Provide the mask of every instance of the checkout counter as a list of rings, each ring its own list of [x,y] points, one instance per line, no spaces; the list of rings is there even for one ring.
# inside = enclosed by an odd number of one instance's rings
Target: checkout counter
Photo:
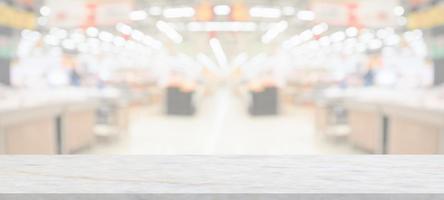
[[[443,103],[444,95],[442,89],[416,90],[391,90],[379,88],[370,88],[366,89],[360,89],[343,94],[343,103],[348,113],[348,125],[350,126],[349,141],[356,147],[371,153],[386,154],[439,154],[444,153],[444,107]]]
[[[10,91],[3,95],[0,101],[0,154],[58,154],[73,153],[94,143],[94,127],[96,123],[96,111],[98,104],[97,100],[88,96],[68,95],[71,91],[52,91],[40,92],[23,90],[25,91]]]
[[[196,107],[199,103],[204,95],[204,89],[198,85],[195,81],[185,80],[181,77],[177,77],[173,76],[165,89],[164,102],[165,111],[166,115],[175,116],[193,116],[197,111]]]
[[[248,83],[247,87],[243,89],[243,97],[246,101],[248,109],[248,113],[253,116],[269,116],[278,115],[280,110],[280,96],[279,89],[273,80],[266,79],[260,80],[253,80]]]

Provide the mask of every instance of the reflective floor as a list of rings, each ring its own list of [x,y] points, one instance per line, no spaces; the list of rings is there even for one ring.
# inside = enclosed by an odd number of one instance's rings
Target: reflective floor
[[[222,89],[210,97],[204,99],[198,113],[195,117],[174,117],[163,115],[161,106],[141,107],[132,110],[129,131],[127,135],[110,140],[102,141],[97,145],[83,152],[87,154],[259,154],[263,155],[278,154],[357,154],[362,153],[351,146],[344,140],[323,137],[315,133],[314,120],[314,110],[309,106],[303,107],[285,106],[280,116],[264,117],[252,117],[247,114],[244,103],[228,89]]]

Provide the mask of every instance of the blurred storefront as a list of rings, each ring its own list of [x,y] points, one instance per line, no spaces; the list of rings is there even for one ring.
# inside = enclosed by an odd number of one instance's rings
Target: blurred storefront
[[[0,2],[0,154],[68,154],[72,153],[147,154],[357,154],[365,153],[386,154],[439,154],[444,152],[444,12],[444,2],[437,0],[273,0],[122,0],[10,0]]]

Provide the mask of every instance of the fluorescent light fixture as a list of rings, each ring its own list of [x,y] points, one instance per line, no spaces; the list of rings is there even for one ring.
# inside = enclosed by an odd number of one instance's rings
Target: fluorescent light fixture
[[[401,6],[396,6],[394,9],[394,14],[397,16],[403,16],[405,12],[405,9]]]
[[[244,52],[236,56],[237,57],[233,60],[232,65],[234,67],[240,67],[245,64],[248,60],[248,54]]]
[[[288,49],[289,49],[302,43],[303,42],[301,37],[298,35],[296,35],[292,37],[288,40],[283,43],[282,47]]]
[[[313,27],[312,30],[313,34],[315,35],[319,35],[327,31],[329,27],[328,28],[328,24],[324,23],[320,23],[322,24],[319,24]]]
[[[281,10],[277,8],[276,8],[258,7],[252,7],[249,12],[252,17],[270,18],[277,18],[281,17]]]
[[[379,29],[376,33],[376,34],[379,39],[383,39],[389,36],[390,34],[390,32],[384,29]]]
[[[211,38],[209,42],[210,46],[211,47],[219,65],[222,68],[226,68],[227,66],[227,58],[225,53],[221,45],[220,41],[216,38]]]
[[[117,31],[126,35],[130,35],[132,31],[132,28],[128,25],[122,23],[118,23],[116,26]]]
[[[150,7],[148,11],[150,15],[154,16],[158,16],[162,15],[162,8],[158,6],[152,6],[154,7]]]
[[[99,33],[99,30],[95,27],[89,27],[88,29],[87,27],[86,34],[90,37],[97,37]]]
[[[59,45],[60,42],[58,38],[52,35],[46,35],[44,38],[44,42],[49,45],[55,46]]]
[[[295,14],[296,13],[296,9],[295,8],[290,6],[285,6],[287,7],[283,7],[282,10],[282,14],[285,16],[291,16]]]
[[[319,44],[322,46],[329,46],[331,43],[330,37],[329,36],[325,36],[319,39]]]
[[[277,37],[277,36],[288,28],[288,22],[283,20],[271,27],[262,37],[262,42],[266,44],[270,43],[271,41]]]
[[[157,28],[162,32],[168,36],[172,41],[178,44],[183,42],[183,38],[175,29],[165,22],[163,21],[158,21],[156,24]]]
[[[214,63],[213,60],[203,53],[199,53],[196,57],[196,60],[202,65],[212,71],[216,71],[216,72],[220,70],[217,65],[217,64]]]
[[[305,21],[311,21],[315,19],[315,13],[313,11],[307,10],[303,10],[299,11],[297,15],[298,19]]]
[[[113,34],[110,33],[105,31],[101,31],[99,34],[99,39],[105,42],[112,42],[113,38],[114,38]]]
[[[359,38],[361,40],[359,41],[366,42],[367,42],[375,37],[373,33],[369,31],[365,31],[365,32],[361,34]]]
[[[408,31],[403,34],[403,35],[405,39],[406,40],[410,42],[415,41],[422,40],[423,36],[423,32],[421,30],[417,29],[416,30]]]
[[[339,31],[334,33],[331,35],[331,40],[334,42],[340,42],[344,40],[345,40],[346,36],[344,32],[343,31]]]
[[[115,46],[120,47],[124,46],[126,41],[125,39],[119,36],[117,36],[113,38],[113,43]]]
[[[80,43],[85,41],[85,37],[84,34],[83,34],[79,32],[75,32],[71,34],[70,37],[71,39],[77,43]]]
[[[142,38],[142,42],[146,45],[156,49],[160,49],[162,47],[162,43],[159,41],[151,37],[152,36],[145,35],[143,39]]]
[[[28,29],[26,29],[21,32],[22,39],[23,38],[31,41],[35,41],[39,39],[40,37],[41,39],[41,33],[40,33],[36,31],[32,31]]]
[[[401,40],[399,36],[395,34],[391,35],[385,39],[384,43],[388,46],[393,46],[399,44]]]
[[[312,30],[307,30],[303,31],[300,35],[300,36],[303,41],[307,41],[311,40],[314,36]]]
[[[345,32],[348,37],[356,37],[358,34],[358,29],[355,27],[351,27],[347,28]]]
[[[144,35],[141,31],[137,30],[133,30],[135,31],[132,31],[131,36],[131,38],[135,40],[136,41],[141,41],[143,39]]]
[[[58,28],[53,28],[49,31],[51,32],[49,33],[53,35],[59,39],[64,39],[68,36],[68,32],[66,30]]]
[[[226,5],[216,5],[215,7],[214,5],[213,11],[216,15],[225,16],[230,14],[231,13],[231,9],[230,6]]]
[[[40,8],[40,12],[41,16],[45,16],[45,17],[50,15],[51,13],[51,9],[49,7],[45,6],[44,6]]]
[[[75,42],[73,40],[69,39],[65,39],[64,41],[63,39],[62,46],[64,48],[70,50],[74,50],[76,47]]]
[[[139,10],[135,11],[132,11],[129,15],[130,20],[136,21],[140,21],[146,19],[148,17],[147,13],[143,10]]]
[[[178,8],[168,8],[163,11],[163,16],[166,18],[176,18],[189,17],[193,17],[195,14],[195,10],[191,7],[180,7]]]
[[[221,32],[252,32],[257,30],[257,24],[253,22],[189,22],[187,26],[187,30],[194,32],[210,32],[214,31]]]
[[[369,49],[374,50],[381,48],[383,44],[381,41],[382,40],[377,39],[373,39],[369,41],[368,44]]]

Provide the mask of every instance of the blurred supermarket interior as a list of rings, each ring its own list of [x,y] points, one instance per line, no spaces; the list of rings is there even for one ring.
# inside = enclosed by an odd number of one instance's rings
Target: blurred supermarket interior
[[[444,1],[436,0],[128,0],[0,0],[0,154],[246,154],[250,155],[337,154],[439,154],[444,152],[444,22]]]

